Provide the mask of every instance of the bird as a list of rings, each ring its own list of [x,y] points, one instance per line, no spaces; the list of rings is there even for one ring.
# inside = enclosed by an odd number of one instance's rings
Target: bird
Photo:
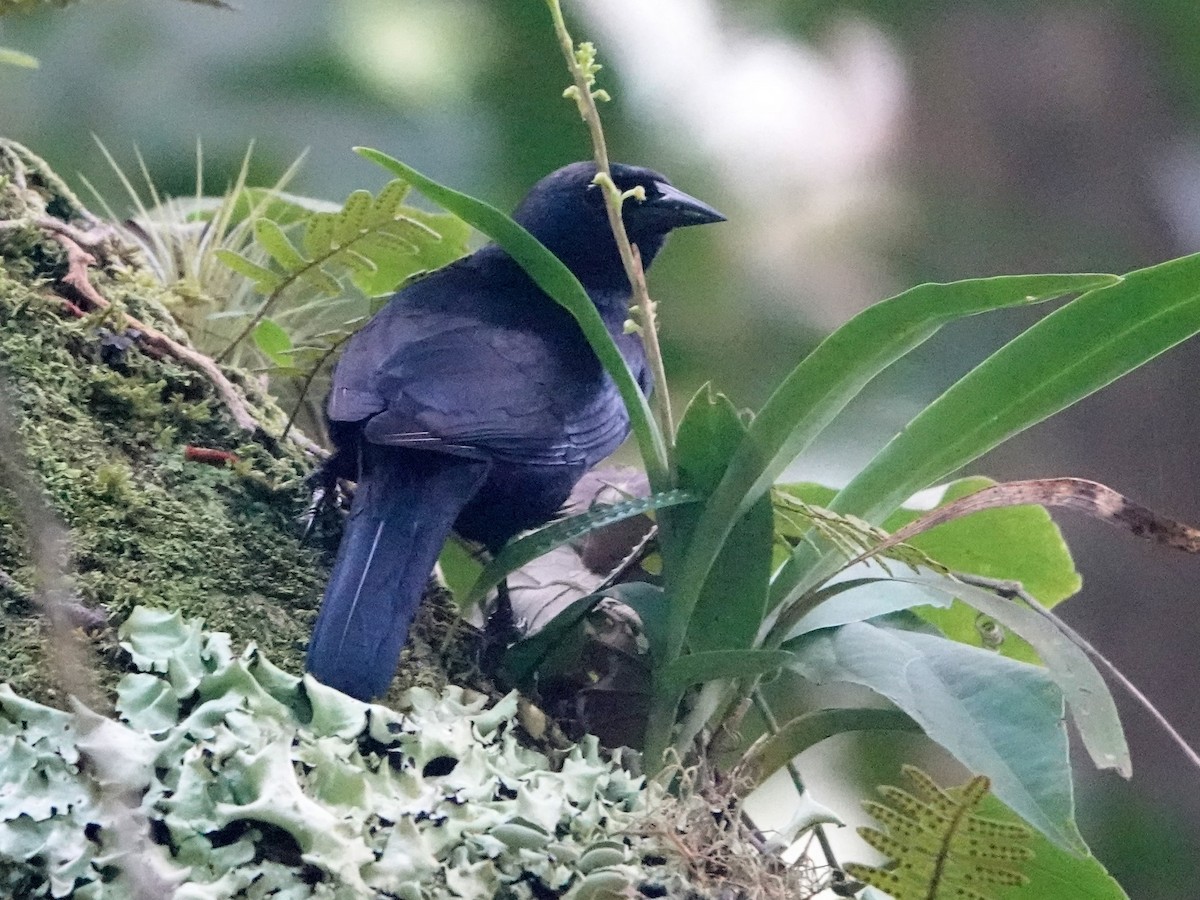
[[[340,478],[357,482],[351,507],[307,652],[306,669],[320,682],[366,702],[386,693],[440,550],[452,530],[494,554],[516,535],[554,519],[580,477],[625,441],[630,420],[617,389],[570,314],[545,293],[500,246],[492,243],[403,287],[347,343],[334,369],[325,414],[334,451],[320,474],[328,485]],[[652,392],[653,381],[640,337],[625,330],[633,294],[609,223],[595,163],[576,161],[537,181],[512,216],[572,271],[586,290],[644,393]],[[674,187],[664,175],[642,166],[612,164],[611,179],[627,196],[621,212],[625,228],[647,269],[673,229],[726,220],[716,209]]]

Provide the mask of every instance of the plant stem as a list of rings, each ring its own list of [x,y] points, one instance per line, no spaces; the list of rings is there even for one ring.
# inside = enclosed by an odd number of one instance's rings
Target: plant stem
[[[603,190],[608,218],[625,270],[633,291],[634,304],[640,313],[640,332],[655,384],[655,399],[669,456],[673,447],[674,435],[673,419],[662,356],[658,339],[655,306],[649,295],[640,255],[628,238],[621,215],[621,208],[624,198],[612,180],[606,144],[592,86],[592,77],[585,73],[576,57],[574,44],[566,25],[559,0],[546,0],[551,13],[557,38],[574,82],[574,96],[582,118],[589,130],[598,174],[604,177],[598,181]]]
[[[773,735],[778,734],[780,729],[777,720],[762,694],[757,687],[751,693],[752,701],[763,718],[768,731]],[[836,859],[833,849],[822,825],[817,823],[813,828],[813,832],[829,867],[836,872],[841,872],[842,870]],[[806,789],[801,774],[793,761],[788,761],[786,767],[793,784],[799,795],[803,796]]]

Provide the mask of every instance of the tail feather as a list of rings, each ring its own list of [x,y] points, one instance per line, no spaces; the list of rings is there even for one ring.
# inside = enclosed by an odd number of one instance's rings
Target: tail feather
[[[458,514],[483,481],[488,469],[486,463],[427,453],[393,452],[376,461],[359,483],[345,531],[308,650],[307,669],[321,682],[365,701],[386,693],[433,566]]]

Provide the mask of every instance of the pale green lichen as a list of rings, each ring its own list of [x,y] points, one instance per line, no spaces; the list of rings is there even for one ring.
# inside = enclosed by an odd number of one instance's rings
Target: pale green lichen
[[[683,896],[658,842],[640,829],[654,803],[654,792],[600,753],[593,738],[575,747],[558,764],[517,741],[515,694],[489,707],[487,698],[454,687],[441,694],[411,689],[400,712],[364,703],[279,670],[254,644],[235,654],[229,634],[209,633],[175,613],[138,607],[121,629],[121,639],[139,671],[123,677],[118,688],[120,724],[79,709],[73,714],[22,700],[5,686],[0,691],[0,882],[8,896],[119,898],[130,896],[130,867],[148,869],[181,900],[251,897],[568,898],[625,896],[632,886],[650,882]],[[145,823],[136,860],[129,852],[129,822]],[[112,797],[133,798],[134,809],[113,811]]]

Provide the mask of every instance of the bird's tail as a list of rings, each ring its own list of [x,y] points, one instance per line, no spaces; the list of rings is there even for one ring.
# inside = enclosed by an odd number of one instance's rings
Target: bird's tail
[[[487,473],[487,463],[429,453],[384,451],[358,483],[351,511],[308,649],[307,668],[319,681],[365,701],[384,694],[393,676],[410,626],[439,553],[459,512],[479,487]]]

